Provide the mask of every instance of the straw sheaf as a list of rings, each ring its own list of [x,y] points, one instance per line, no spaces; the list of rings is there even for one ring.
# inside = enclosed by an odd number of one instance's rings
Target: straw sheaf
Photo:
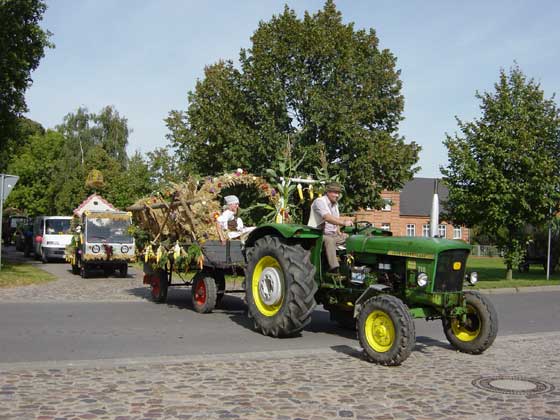
[[[128,209],[133,211],[136,224],[142,229],[150,234],[151,243],[160,243],[167,240],[175,241],[196,242],[201,243],[209,239],[218,239],[215,223],[216,218],[221,212],[222,190],[238,186],[244,186],[248,188],[256,188],[266,200],[275,206],[279,198],[277,193],[263,178],[239,171],[217,177],[207,177],[200,181],[190,178],[183,183],[175,184],[165,191],[141,199]]]

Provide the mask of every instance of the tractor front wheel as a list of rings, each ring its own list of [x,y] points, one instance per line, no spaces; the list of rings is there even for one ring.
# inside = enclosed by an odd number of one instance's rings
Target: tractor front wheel
[[[358,319],[358,338],[367,360],[379,364],[390,366],[400,365],[409,356],[415,345],[415,328],[413,320],[406,305],[398,298],[388,295],[381,295],[369,299],[364,305],[360,312]]]
[[[488,298],[474,291],[468,291],[463,293],[466,303],[467,313],[465,319],[450,317],[446,317],[442,318],[444,332],[448,340],[453,347],[462,352],[472,354],[480,354],[491,346],[496,337],[498,329],[498,318],[494,306]]]
[[[195,311],[199,313],[210,313],[215,308],[217,301],[217,288],[215,279],[207,274],[203,273],[198,273],[193,279],[191,295],[192,304]]]
[[[283,242],[279,237],[265,236],[255,242],[254,246],[247,250],[247,258],[248,264],[246,272],[245,285],[249,316],[253,318],[256,329],[266,335],[274,337],[284,337],[296,335],[310,322],[312,312],[315,306],[315,293],[317,289],[317,285],[314,280],[315,268],[310,261],[310,253],[299,244],[289,245]]]
[[[159,303],[163,303],[167,300],[168,284],[168,273],[164,270],[159,269],[149,275],[149,280],[151,287],[151,295],[154,302]]]

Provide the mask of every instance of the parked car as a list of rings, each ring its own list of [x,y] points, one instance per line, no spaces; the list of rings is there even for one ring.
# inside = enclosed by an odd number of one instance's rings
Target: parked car
[[[64,259],[65,247],[70,244],[72,239],[71,226],[71,216],[39,216],[35,218],[33,226],[33,240],[35,257],[40,259],[45,263],[52,259]]]
[[[15,236],[15,246],[17,251],[23,252],[26,257],[30,255],[33,250],[33,218],[27,218],[25,222],[19,223],[16,229]]]
[[[10,245],[14,239],[14,235],[19,224],[27,222],[27,216],[17,215],[11,215],[6,218],[3,223],[2,230],[2,238],[5,245]]]

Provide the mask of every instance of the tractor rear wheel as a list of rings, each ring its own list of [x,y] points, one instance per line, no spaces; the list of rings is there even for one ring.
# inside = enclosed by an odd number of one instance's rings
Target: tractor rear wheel
[[[473,291],[467,291],[463,293],[466,301],[467,313],[465,322],[458,318],[448,317],[442,318],[443,329],[448,340],[453,347],[462,352],[472,354],[480,354],[491,346],[496,337],[498,329],[498,318],[494,307],[490,300],[485,296]]]
[[[364,355],[368,361],[389,366],[399,365],[408,358],[415,345],[415,328],[413,320],[406,305],[399,299],[390,295],[381,295],[369,299],[364,305],[360,312],[358,319],[358,339],[364,351]]]
[[[212,312],[216,305],[217,301],[217,288],[215,279],[206,273],[198,273],[193,279],[191,294],[191,299],[194,310],[199,313],[208,313]]]
[[[163,303],[167,300],[168,284],[168,273],[164,270],[158,269],[150,275],[149,281],[151,286],[151,295],[154,302],[159,303]]]
[[[316,304],[315,295],[317,288],[314,278],[315,268],[310,261],[310,253],[299,244],[289,245],[283,242],[279,237],[265,236],[255,242],[254,246],[247,250],[247,258],[248,264],[246,272],[245,285],[249,316],[253,318],[255,328],[263,334],[274,337],[284,337],[296,335],[310,322],[312,312]]]

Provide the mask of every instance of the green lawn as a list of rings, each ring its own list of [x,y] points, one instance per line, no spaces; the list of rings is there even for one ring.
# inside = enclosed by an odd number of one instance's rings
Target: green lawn
[[[29,264],[22,264],[2,263],[2,268],[0,272],[0,287],[16,287],[47,282],[56,280],[56,277],[44,271]]]
[[[495,257],[478,257],[470,256],[467,262],[467,271],[477,271],[479,281],[476,288],[485,289],[492,288],[540,286],[547,285],[560,285],[560,273],[551,274],[550,280],[546,281],[546,273],[542,267],[535,265],[531,265],[529,273],[521,273],[516,270],[513,271],[513,280],[509,281],[505,280],[506,269],[501,258]]]

